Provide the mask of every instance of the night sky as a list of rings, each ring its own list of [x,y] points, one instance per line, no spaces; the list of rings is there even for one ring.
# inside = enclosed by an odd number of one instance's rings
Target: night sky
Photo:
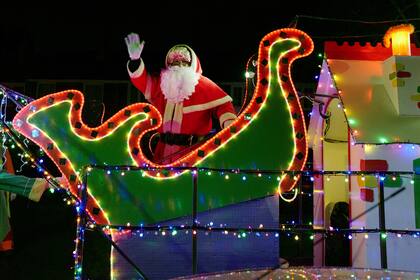
[[[331,20],[300,17],[297,23],[298,28],[308,33],[315,40],[316,48],[313,57],[322,50],[322,42],[326,40],[336,40],[343,36],[356,36],[368,34],[378,35],[372,40],[380,40],[381,36],[391,24],[362,24],[339,21],[344,19],[369,21],[394,20],[419,17],[420,5],[416,0],[397,1],[389,0],[376,1],[313,1],[309,4],[297,1],[286,4],[279,0],[277,4],[262,3],[228,3],[234,7],[225,7],[226,1],[222,1],[195,5],[185,2],[177,2],[169,5],[160,1],[150,2],[141,6],[139,1],[135,6],[121,2],[93,7],[68,2],[64,2],[60,7],[48,6],[48,8],[1,8],[0,41],[0,81],[19,81],[32,78],[53,79],[80,79],[123,80],[128,78],[125,67],[128,55],[123,38],[130,32],[137,32],[146,43],[142,56],[149,70],[156,71],[162,67],[167,50],[176,43],[185,43],[191,46],[199,56],[203,69],[203,74],[217,82],[242,81],[246,62],[257,50],[260,40],[271,31],[289,26],[297,15],[335,19]],[[311,68],[300,72],[312,75],[318,70]],[[311,64],[311,58],[307,58],[307,64]]]

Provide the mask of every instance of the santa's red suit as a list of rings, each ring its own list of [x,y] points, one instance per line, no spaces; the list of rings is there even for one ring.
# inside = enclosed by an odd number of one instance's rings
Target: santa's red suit
[[[127,64],[127,68],[132,82],[144,95],[147,100],[159,110],[163,118],[163,123],[158,132],[164,136],[170,135],[181,136],[182,139],[200,139],[207,135],[212,129],[212,116],[216,116],[222,128],[236,118],[235,111],[233,106],[231,97],[225,93],[222,89],[209,79],[202,75],[201,67],[198,59],[193,50],[186,45],[182,45],[190,50],[191,56],[191,60],[190,71],[196,75],[196,82],[186,88],[187,93],[179,98],[172,98],[168,92],[171,86],[165,75],[168,70],[164,68],[158,77],[149,75],[141,59],[138,69],[134,71],[130,71],[131,65]],[[188,153],[193,142],[188,143],[188,140],[181,145],[177,145],[170,141],[166,141],[162,136],[154,153],[154,161],[163,164],[168,164]],[[170,53],[168,52],[166,63],[168,69],[168,57]],[[187,137],[194,136],[194,138]]]

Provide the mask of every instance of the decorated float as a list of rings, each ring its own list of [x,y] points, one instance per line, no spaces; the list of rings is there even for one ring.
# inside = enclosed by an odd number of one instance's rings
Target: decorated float
[[[303,269],[279,271],[279,239],[284,234],[297,242],[306,232],[314,249],[314,266],[325,266],[326,240],[332,233],[339,234],[349,240],[349,264],[354,267],[414,270],[420,265],[414,255],[418,246],[417,184],[413,174],[419,157],[417,127],[419,85],[415,81],[417,48],[413,47],[411,57],[407,53],[392,55],[390,48],[327,43],[308,135],[306,131],[305,117],[291,75],[291,68],[295,60],[310,55],[314,47],[312,40],[305,32],[291,28],[283,28],[267,34],[260,42],[256,64],[255,90],[233,124],[198,145],[189,153],[167,165],[156,164],[146,156],[141,144],[142,137],[161,126],[162,117],[155,107],[146,103],[130,104],[97,127],[89,127],[83,120],[84,93],[71,89],[46,95],[25,105],[13,118],[13,128],[39,146],[51,159],[66,179],[69,193],[75,198],[78,212],[78,224],[75,254],[75,279],[83,279],[83,246],[85,229],[94,229],[110,236],[113,250],[111,260],[111,279],[160,279],[200,273],[237,270],[237,277],[256,275],[260,277],[278,275],[308,278],[335,274],[334,270]],[[314,221],[303,229],[280,224],[279,202],[286,192],[298,196],[296,186],[303,175],[310,177],[314,183]],[[330,222],[330,209],[342,202],[350,206],[350,220],[348,228],[334,228]],[[308,139],[313,152],[313,169],[305,169],[308,154]],[[382,271],[358,271],[364,275],[401,275]],[[347,269],[341,275],[354,275]],[[262,267],[273,267],[267,270],[257,270]],[[229,277],[222,273],[214,277]]]
[[[419,172],[420,141],[418,130],[420,123],[420,99],[419,74],[420,49],[410,42],[410,35],[414,29],[412,25],[401,25],[390,28],[384,37],[384,44],[372,45],[368,43],[362,45],[357,42],[351,45],[346,42],[340,45],[335,42],[325,42],[325,54],[317,87],[318,103],[314,104],[311,120],[309,127],[310,145],[313,150],[315,169],[327,171],[340,170],[359,171],[356,176],[326,176],[314,178],[314,226],[330,227],[332,210],[341,204],[349,205],[348,227],[355,230],[367,228],[382,230],[374,234],[361,233],[350,237],[348,254],[349,266],[370,268],[387,268],[399,270],[418,270],[420,263],[416,257],[420,244],[418,229],[420,225],[420,199],[417,179],[410,174]],[[315,248],[315,264],[324,265],[323,255],[327,253],[326,245],[323,240]],[[391,233],[384,229],[405,229],[411,231],[407,236],[397,230]]]
[[[140,146],[141,139],[144,134],[159,127],[163,118],[152,105],[143,103],[129,105],[98,127],[91,128],[84,124],[81,114],[84,103],[83,93],[75,90],[70,90],[49,94],[26,105],[14,118],[13,125],[15,129],[41,147],[67,179],[70,192],[81,201],[92,226],[111,228],[123,226],[128,229],[131,225],[142,232],[142,226],[157,225],[170,222],[171,226],[190,227],[190,233],[178,246],[191,247],[191,241],[197,238],[200,216],[212,210],[266,197],[271,197],[279,192],[292,190],[300,176],[300,172],[304,167],[307,155],[306,129],[302,109],[292,81],[290,67],[294,60],[309,54],[313,51],[313,42],[304,32],[294,29],[281,29],[266,35],[260,43],[258,59],[257,84],[252,98],[247,106],[230,126],[222,130],[189,153],[171,164],[159,165],[146,158]],[[120,231],[111,231],[113,240],[123,250],[133,248],[136,237],[128,237]],[[270,180],[261,179],[261,172],[271,170]],[[113,258],[114,267],[123,267],[116,253]],[[83,240],[82,231],[86,224],[80,224],[79,238]],[[76,258],[76,272],[81,265],[79,254]],[[185,257],[180,249],[171,258],[178,254],[181,260]],[[209,257],[221,248],[214,251],[207,251]],[[120,273],[113,269],[115,277]],[[209,242],[211,238],[202,237]],[[143,254],[136,258],[145,258]],[[208,267],[203,263],[204,270]],[[240,208],[236,214],[241,214]]]

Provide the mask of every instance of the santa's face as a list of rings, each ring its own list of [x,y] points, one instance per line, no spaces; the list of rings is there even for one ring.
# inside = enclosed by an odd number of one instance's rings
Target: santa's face
[[[191,67],[180,65],[173,65],[173,64],[166,69],[162,70],[161,75],[161,81],[160,85],[163,93],[166,99],[171,102],[178,103],[183,101],[188,98],[192,95],[200,77],[200,74],[195,72]]]
[[[184,67],[188,67],[192,64],[189,62],[180,60],[178,61],[174,61],[168,66],[170,67],[177,66]]]

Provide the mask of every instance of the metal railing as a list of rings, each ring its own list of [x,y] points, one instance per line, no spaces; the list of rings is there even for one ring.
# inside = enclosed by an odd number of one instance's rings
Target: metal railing
[[[354,220],[364,215],[375,208],[379,208],[379,228],[343,229],[334,229],[316,228],[312,226],[297,224],[293,226],[289,224],[281,224],[279,219],[278,227],[274,228],[251,228],[202,226],[197,223],[198,205],[198,180],[199,172],[205,172],[212,171],[238,174],[239,173],[250,174],[254,175],[261,174],[282,174],[310,176],[317,175],[343,175],[347,176],[358,175],[394,176],[399,175],[415,176],[414,172],[392,171],[325,171],[310,171],[272,170],[243,170],[221,169],[197,167],[189,167],[153,168],[133,166],[111,166],[91,165],[83,168],[82,176],[83,180],[81,191],[81,206],[78,215],[80,222],[78,225],[77,234],[78,241],[75,252],[76,270],[80,273],[75,273],[75,279],[83,279],[83,253],[84,231],[87,226],[102,231],[108,229],[154,231],[159,230],[191,230],[192,234],[192,253],[191,274],[197,274],[197,261],[198,257],[197,246],[198,242],[197,231],[211,231],[215,232],[234,231],[242,231],[251,233],[273,233],[277,235],[287,233],[304,233],[321,234],[325,236],[338,233],[343,234],[379,233],[382,234],[391,233],[412,235],[413,234],[419,234],[419,230],[387,229],[385,218],[385,202],[405,190],[404,186],[385,198],[384,195],[384,185],[383,180],[379,180],[379,202],[353,219]],[[85,211],[88,185],[88,177],[89,173],[92,169],[141,171],[166,169],[171,171],[179,169],[181,171],[187,170],[191,172],[192,186],[192,202],[191,225],[173,226],[152,226],[112,225],[97,225],[91,220]],[[112,245],[133,268],[141,278],[147,279],[146,275],[124,251],[107,235],[102,233],[108,238]],[[386,239],[381,238],[380,244],[381,262],[381,268],[387,269]],[[314,246],[323,239],[314,240]]]

